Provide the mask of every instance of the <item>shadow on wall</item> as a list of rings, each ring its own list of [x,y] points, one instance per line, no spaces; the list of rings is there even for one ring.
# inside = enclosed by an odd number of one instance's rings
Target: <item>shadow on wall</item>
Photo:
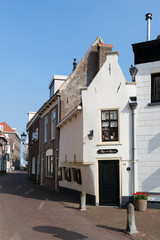
[[[153,137],[152,138],[149,142],[148,145],[148,153],[150,153],[154,151],[155,150],[160,147],[160,133],[159,133]]]
[[[43,233],[53,234],[53,238],[54,236],[55,238],[64,240],[68,239],[72,240],[87,239],[88,237],[81,234],[73,231],[69,231],[63,228],[58,227],[46,226],[35,226],[37,227],[33,227],[33,230]]]
[[[157,170],[144,180],[142,184],[142,190],[147,192],[154,191],[152,192],[160,192],[160,168]],[[157,190],[158,186],[159,187],[158,191]]]
[[[97,51],[91,51],[88,57],[88,61],[87,74],[87,87],[88,87],[98,72],[99,68],[98,70],[98,56],[99,56]]]

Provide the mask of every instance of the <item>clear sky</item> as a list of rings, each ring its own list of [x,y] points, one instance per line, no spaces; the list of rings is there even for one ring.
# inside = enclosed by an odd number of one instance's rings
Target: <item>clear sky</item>
[[[52,77],[54,74],[61,75],[70,75],[73,67],[72,63],[75,57],[78,63],[87,51],[91,44],[96,40],[97,36],[101,36],[103,41],[109,44],[113,44],[113,50],[118,50],[120,54],[119,58],[119,62],[125,77],[128,81],[132,79],[129,74],[129,66],[134,63],[131,44],[134,43],[146,41],[147,31],[147,23],[145,20],[145,14],[151,12],[153,18],[151,22],[151,40],[155,39],[160,33],[160,0],[136,0],[132,1],[126,0],[97,0],[82,0],[78,1],[72,0],[0,0],[0,122],[5,121],[10,127],[17,128],[19,134],[26,130],[27,116],[27,111],[37,111],[41,106],[49,97],[49,91],[48,87]]]

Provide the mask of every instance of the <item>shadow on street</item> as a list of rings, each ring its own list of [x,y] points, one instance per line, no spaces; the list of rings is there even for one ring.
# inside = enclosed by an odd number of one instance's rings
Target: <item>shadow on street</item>
[[[44,188],[46,187],[41,186],[38,184],[32,183],[32,181],[28,179],[28,177],[27,172],[21,171],[13,171],[15,172],[8,173],[0,176],[0,193],[21,196],[25,198],[32,198],[40,200],[44,200],[59,201],[64,201],[72,203],[78,203],[77,200],[69,196],[56,191],[51,190]]]
[[[73,231],[69,231],[63,228],[48,226],[37,226],[33,228],[33,230],[44,233],[52,234],[54,238],[55,237],[63,240],[74,240],[87,239],[88,237],[81,234],[77,233]]]

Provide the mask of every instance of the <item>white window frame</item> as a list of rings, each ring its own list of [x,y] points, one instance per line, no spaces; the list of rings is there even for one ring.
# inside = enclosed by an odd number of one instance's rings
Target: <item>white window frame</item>
[[[100,145],[109,145],[114,144],[112,145],[116,144],[120,144],[120,124],[119,113],[119,109],[117,108],[103,108],[105,109],[100,109],[99,113],[100,115],[99,120],[100,118]],[[117,116],[118,120],[117,118],[118,130],[118,140],[114,140],[116,141],[113,140],[109,141],[110,140],[106,141],[102,141],[102,112],[105,111],[117,111]]]
[[[56,110],[54,109],[51,113],[51,138],[52,140],[55,139],[56,135]]]
[[[45,116],[44,121],[44,142],[47,142],[48,136],[48,116]]]
[[[46,177],[47,177],[53,178],[53,155],[51,156],[46,156]]]

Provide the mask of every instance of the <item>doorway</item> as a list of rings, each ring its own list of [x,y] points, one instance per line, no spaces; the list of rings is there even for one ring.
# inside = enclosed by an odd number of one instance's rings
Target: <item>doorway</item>
[[[100,205],[117,206],[120,204],[119,191],[119,160],[100,160],[99,163],[99,203]]]

